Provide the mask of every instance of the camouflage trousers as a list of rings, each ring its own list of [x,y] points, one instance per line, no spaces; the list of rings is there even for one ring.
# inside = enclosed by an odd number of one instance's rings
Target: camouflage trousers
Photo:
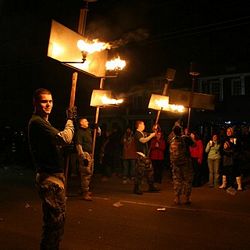
[[[147,182],[150,187],[153,186],[154,180],[154,178],[153,173],[154,175],[151,159],[147,157],[144,157],[138,156],[135,166],[135,185],[136,189],[140,190],[141,188],[143,178],[146,177]]]
[[[184,162],[180,164],[172,163],[172,174],[173,180],[174,192],[176,196],[184,195],[188,197],[191,195],[192,187],[193,175],[193,171],[191,159],[189,160],[191,161]]]
[[[66,202],[64,184],[65,181],[64,174],[60,173],[51,175],[45,174],[40,174],[38,173],[36,177],[36,184],[42,204],[43,216],[43,224],[42,237],[40,245],[40,249],[43,250],[51,249],[55,250],[59,249],[59,245],[62,239],[64,232]]]
[[[83,152],[84,154],[83,159],[82,157],[78,157],[79,165],[79,171],[80,175],[81,187],[82,192],[86,192],[89,191],[90,181],[91,183],[91,178],[93,174],[93,166],[94,164],[92,156],[87,152]]]

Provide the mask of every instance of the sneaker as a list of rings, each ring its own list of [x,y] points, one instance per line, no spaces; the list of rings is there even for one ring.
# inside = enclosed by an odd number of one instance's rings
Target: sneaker
[[[191,205],[191,202],[190,197],[186,197],[186,199],[184,203],[186,205]]]
[[[133,193],[138,195],[142,195],[144,193],[140,190],[134,190]]]
[[[83,200],[88,201],[92,201],[92,198],[88,192],[84,195],[83,195],[82,199],[83,197]]]
[[[160,189],[154,186],[153,186],[149,188],[148,192],[159,192],[160,190]]]
[[[127,184],[128,183],[128,179],[127,178],[123,178],[123,184]]]
[[[231,195],[235,195],[236,194],[236,190],[232,187],[228,187],[230,188],[227,188],[226,192]]]
[[[107,177],[103,176],[101,179],[102,182],[106,182],[110,179]]]
[[[181,205],[181,201],[179,196],[176,196],[174,200],[174,205],[179,205],[177,206]]]

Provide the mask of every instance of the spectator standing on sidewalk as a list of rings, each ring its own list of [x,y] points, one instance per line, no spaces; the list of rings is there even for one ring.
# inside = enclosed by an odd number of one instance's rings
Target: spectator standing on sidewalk
[[[151,159],[154,172],[154,182],[160,184],[162,183],[163,172],[164,166],[164,157],[166,146],[166,144],[161,131],[157,131],[156,133],[156,137],[153,138],[150,142],[150,159]]]
[[[137,155],[136,154],[136,149],[135,140],[132,129],[129,127],[128,126],[122,138],[122,147],[123,145],[122,154],[123,174],[123,183],[128,183],[126,182],[130,179],[133,179],[135,175],[135,163]]]
[[[203,159],[204,149],[202,141],[199,137],[197,133],[194,131],[193,130],[190,134],[190,136],[195,143],[191,146],[189,148],[192,161],[192,163],[194,171],[193,183],[193,187],[197,187],[201,186],[202,182],[202,165]]]
[[[34,112],[29,122],[28,129],[28,133],[29,145],[31,153],[36,170],[36,183],[42,203],[43,215],[43,228],[42,237],[40,245],[40,249],[59,249],[59,245],[64,232],[66,202],[64,185],[65,179],[64,172],[63,145],[70,144],[73,138],[74,132],[74,128],[73,121],[76,116],[76,112],[75,108],[69,109],[67,111],[67,121],[64,130],[60,131],[52,126],[49,121],[49,116],[52,110],[53,104],[52,94],[49,90],[41,88],[35,91],[33,98]]]
[[[206,153],[208,154],[207,161],[208,166],[209,170],[209,187],[217,187],[219,183],[220,172],[221,158],[221,143],[218,137],[218,134],[213,134],[211,139],[207,144],[205,150]]]
[[[219,188],[233,187],[234,183],[234,179],[236,178],[237,185],[237,189],[238,191],[242,191],[242,185],[240,169],[240,143],[238,139],[234,134],[234,131],[232,127],[228,127],[226,131],[226,136],[225,140],[223,144],[223,159],[222,180],[222,184]]]

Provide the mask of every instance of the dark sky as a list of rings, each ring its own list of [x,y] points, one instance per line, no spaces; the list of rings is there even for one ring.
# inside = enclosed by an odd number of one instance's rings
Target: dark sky
[[[168,67],[172,67],[176,68],[178,74],[183,76],[188,72],[190,61],[196,61],[202,75],[223,73],[233,68],[240,70],[239,67],[249,62],[250,15],[247,6],[247,2],[243,1],[228,0],[216,1],[210,0],[196,1],[172,0],[140,1],[101,1],[89,5],[90,7],[88,18],[87,30],[89,34],[96,34],[97,37],[102,37],[109,41],[119,41],[121,46],[118,48],[130,62],[130,72],[133,72],[135,78],[141,79],[165,73]]]
[[[214,1],[210,0],[135,0],[99,0],[90,4],[87,18],[86,33],[88,37],[96,38],[113,44],[118,49],[113,49],[109,53],[121,53],[129,61],[128,73],[135,75],[135,81],[142,81],[154,75],[163,74],[168,67],[175,67],[181,73],[191,62],[196,60],[204,74],[217,71],[212,67],[216,63],[231,66],[238,60],[243,61],[248,57],[250,16],[247,1],[227,0]],[[48,27],[49,21],[53,18],[73,30],[77,30],[79,11],[82,0],[49,0],[37,1],[25,0],[21,1],[1,0],[2,10],[2,27],[6,33],[6,37],[1,35],[1,44],[5,44],[9,47],[13,45],[18,48],[10,48],[20,60],[28,60],[32,57],[43,56],[45,51],[38,47],[47,47]],[[25,46],[20,51],[20,46],[15,46],[15,42],[21,45],[23,41]]]
[[[217,74],[246,72],[249,67],[250,49],[250,16],[247,1],[231,0],[187,0],[99,0],[89,4],[89,9],[87,17],[86,34],[89,38],[97,38],[113,45],[110,55],[119,55],[128,62],[127,67],[114,82],[106,84],[123,91],[130,86],[136,84],[142,84],[152,77],[164,75],[168,67],[176,68],[176,86],[189,87],[190,81],[188,73],[190,62],[195,61],[202,76]],[[31,95],[37,87],[46,87],[51,89],[59,106],[54,107],[61,113],[60,107],[67,107],[69,95],[72,70],[51,59],[47,58],[47,49],[51,18],[74,30],[77,31],[79,12],[82,0],[45,0],[41,1],[25,0],[0,0],[0,89],[1,105],[4,105],[6,112],[6,121],[13,122],[13,113],[18,106],[20,116],[25,120],[32,110]],[[98,88],[100,80],[81,74],[78,81],[77,104],[81,105],[82,109],[87,109],[88,99],[93,88]]]

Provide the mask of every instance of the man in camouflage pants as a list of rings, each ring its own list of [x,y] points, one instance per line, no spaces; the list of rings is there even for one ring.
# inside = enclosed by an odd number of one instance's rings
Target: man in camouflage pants
[[[35,91],[33,98],[34,108],[34,112],[29,122],[28,131],[28,136],[31,155],[33,159],[33,163],[36,169],[36,185],[42,202],[43,218],[43,228],[42,237],[40,245],[40,250],[55,250],[59,249],[59,244],[62,238],[64,232],[66,200],[64,184],[65,180],[64,172],[63,145],[70,144],[73,138],[74,128],[73,119],[75,119],[76,111],[74,108],[67,110],[67,121],[64,130],[60,131],[53,127],[48,120],[50,114],[53,106],[53,102],[51,92],[46,89],[39,89]]]
[[[193,170],[192,163],[189,151],[189,146],[193,145],[194,143],[190,136],[182,136],[182,130],[180,126],[176,126],[173,128],[174,136],[170,142],[170,148],[169,146],[170,154],[170,159],[172,170],[173,184],[175,197],[174,202],[177,206],[181,204],[181,195],[185,195],[185,200],[184,204],[189,204],[191,203],[190,199],[192,188],[193,174]]]
[[[144,132],[145,126],[144,122],[142,121],[136,121],[136,126],[135,139],[137,154],[138,156],[136,162],[135,168],[135,172],[134,193],[139,195],[143,194],[141,187],[143,177],[146,176],[147,182],[149,186],[148,192],[157,192],[160,190],[154,186],[153,169],[151,160],[148,156],[148,147],[147,142],[151,140],[156,134],[155,132],[149,134],[149,135]]]
[[[92,201],[92,192],[89,191],[90,186],[91,178],[93,174],[93,167],[94,161],[93,163],[92,148],[93,143],[92,140],[92,134],[90,129],[88,120],[83,117],[79,119],[79,129],[77,130],[76,137],[76,148],[78,157],[79,169],[81,184],[81,189],[82,199],[86,201]]]

